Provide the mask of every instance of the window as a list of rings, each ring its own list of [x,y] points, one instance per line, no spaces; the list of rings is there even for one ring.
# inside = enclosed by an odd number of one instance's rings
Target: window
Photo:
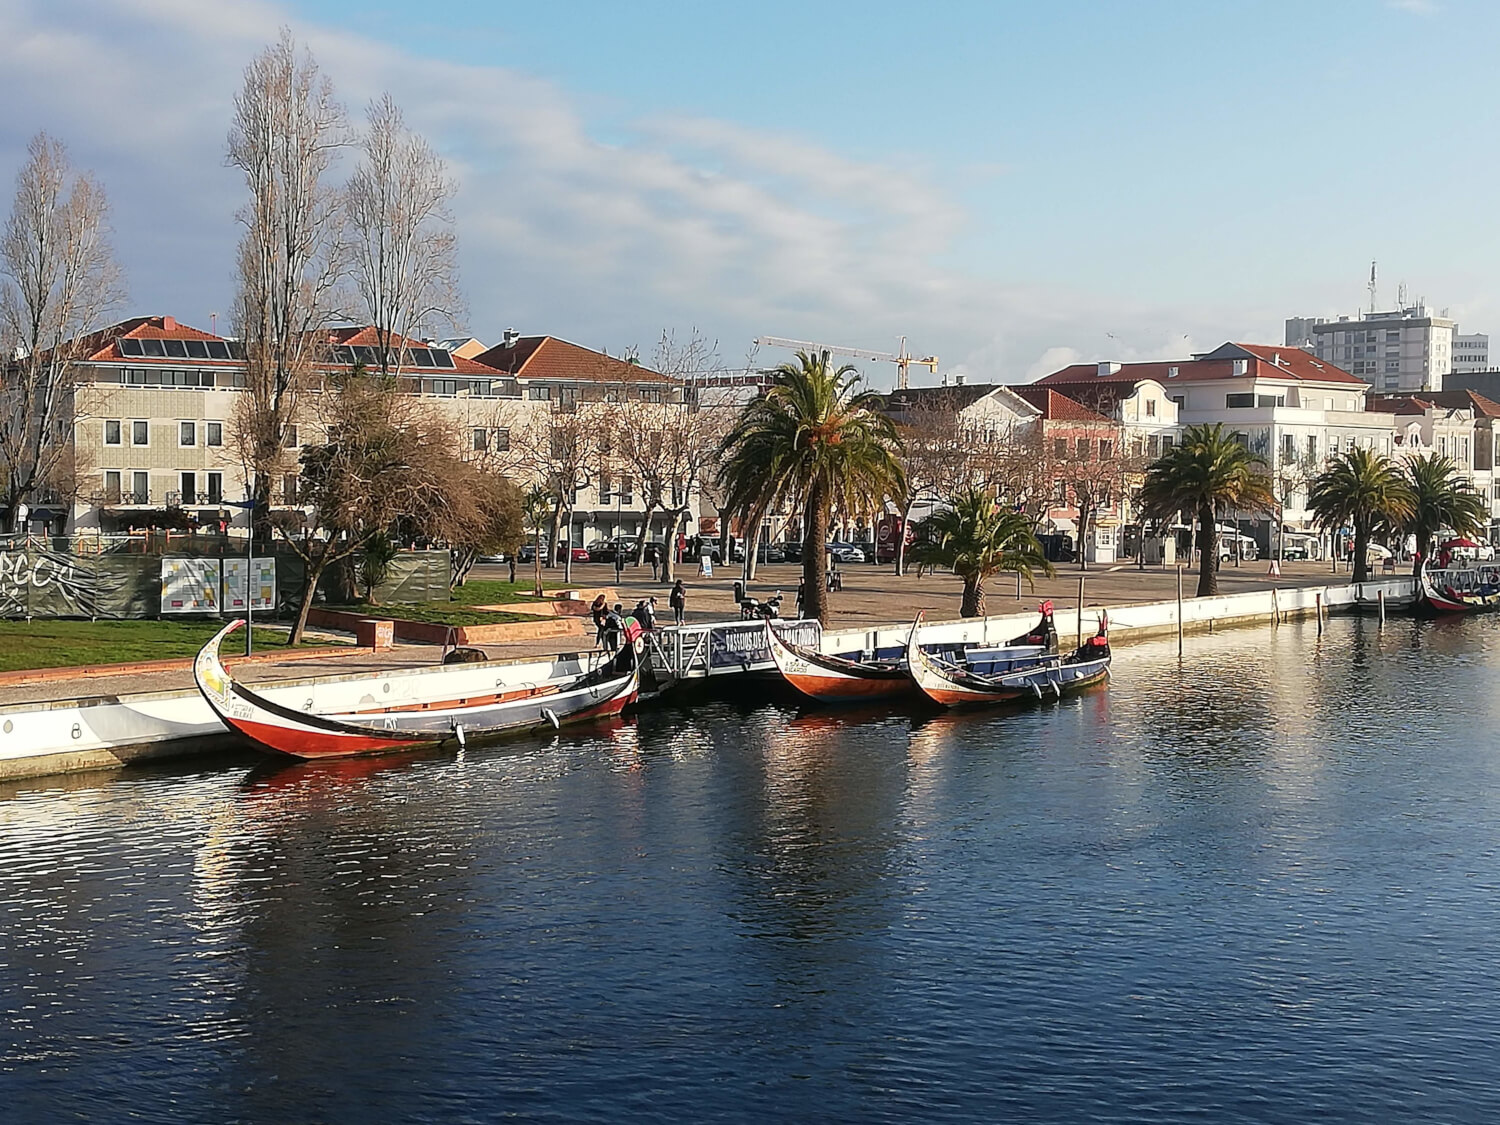
[[[1068,451],[1068,444],[1065,438],[1054,439],[1054,455],[1058,458],[1066,458]]]
[[[206,422],[206,445],[210,447],[220,447],[223,443],[223,424],[220,422]]]
[[[1112,455],[1112,441],[1105,439],[1100,439],[1099,444],[1099,459],[1102,461],[1110,459]]]
[[[1285,396],[1258,395],[1256,399],[1256,405],[1259,407],[1277,407],[1285,405]]]
[[[1146,417],[1156,417],[1156,400],[1148,398],[1144,403]]]
[[[1247,392],[1245,393],[1238,393],[1226,394],[1225,401],[1226,408],[1250,408],[1256,406],[1256,397],[1254,393]]]
[[[179,426],[179,447],[189,447],[196,446],[196,423],[192,421],[180,421]]]
[[[282,502],[287,505],[293,505],[297,504],[298,478],[297,474],[285,474],[282,478]]]
[[[1290,462],[1295,460],[1295,436],[1290,433],[1283,434],[1282,451],[1282,458],[1283,462]]]
[[[102,499],[104,503],[117,504],[121,502],[122,480],[122,473],[118,471],[105,471],[103,475],[104,486]]]
[[[206,490],[206,502],[210,504],[221,504],[223,500],[222,472],[208,472],[207,477]]]
[[[1066,483],[1061,480],[1055,480],[1053,484],[1052,499],[1052,503],[1057,504],[1062,504],[1066,502]]]
[[[132,446],[145,446],[149,445],[149,423],[145,421],[132,421]]]
[[[287,425],[284,431],[283,438],[283,447],[288,449],[297,448],[299,444],[298,437],[298,427],[295,425]]]
[[[610,473],[606,472],[601,472],[599,479],[599,497],[601,505],[611,502],[611,490],[612,478]]]
[[[1176,395],[1171,396],[1171,400],[1180,410],[1185,408],[1185,395]]]
[[[181,472],[180,477],[180,496],[179,503],[183,505],[197,504],[196,474],[192,472]]]
[[[132,494],[129,502],[139,505],[149,504],[149,473],[142,471],[134,471],[132,475]]]
[[[640,398],[642,402],[659,403],[663,401],[662,392],[660,388],[643,388],[640,392]]]
[[[629,504],[633,503],[633,478],[627,474],[622,476],[620,485],[621,499],[621,503],[625,504]]]
[[[527,397],[532,400],[550,400],[551,396],[551,391],[550,387],[542,386],[534,386],[527,389],[528,392]]]
[[[103,441],[106,446],[118,446],[122,444],[122,429],[120,421],[108,421],[103,422]]]
[[[483,428],[475,428],[472,432],[472,449],[477,452],[484,452],[489,450],[489,435],[487,430]]]
[[[498,452],[507,452],[510,447],[510,433],[508,428],[499,428],[494,431],[493,438],[493,448]]]

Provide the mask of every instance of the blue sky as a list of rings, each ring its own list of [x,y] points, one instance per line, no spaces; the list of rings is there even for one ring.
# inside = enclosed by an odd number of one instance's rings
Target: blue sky
[[[741,360],[752,336],[771,333],[882,349],[900,333],[973,377],[1019,380],[1077,359],[1174,357],[1234,338],[1278,343],[1284,316],[1355,312],[1372,257],[1380,262],[1382,304],[1393,303],[1398,282],[1459,317],[1463,330],[1500,330],[1492,201],[1496,84],[1489,59],[1500,30],[1500,5],[1418,0],[933,4],[405,3],[334,0],[202,4],[199,0],[10,0],[0,4],[0,89],[14,109],[0,125],[0,173],[10,175],[34,129],[54,131],[108,186],[135,308],[199,322],[228,304],[238,185],[221,160],[230,102],[243,63],[285,23],[310,46],[352,110],[387,88],[454,164],[470,329],[487,340],[511,324],[617,350],[694,326],[720,341],[726,361]]]

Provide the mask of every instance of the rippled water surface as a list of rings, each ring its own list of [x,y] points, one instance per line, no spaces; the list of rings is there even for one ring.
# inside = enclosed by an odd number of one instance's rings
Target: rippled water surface
[[[1119,648],[1111,690],[1022,714],[937,715],[918,711],[809,712],[771,703],[707,703],[597,730],[419,760],[273,770],[232,756],[169,770],[32,782],[0,791],[0,1120],[334,1122],[548,1120],[1500,1121],[1500,735],[1500,622],[1337,621],[1320,641],[1309,625],[1193,639],[1181,669],[1172,643]]]

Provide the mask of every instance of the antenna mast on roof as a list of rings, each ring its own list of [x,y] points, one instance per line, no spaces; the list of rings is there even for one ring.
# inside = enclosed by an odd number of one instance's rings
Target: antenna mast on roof
[[[1369,299],[1369,312],[1373,315],[1376,310],[1377,276],[1376,262],[1372,260],[1368,285]]]

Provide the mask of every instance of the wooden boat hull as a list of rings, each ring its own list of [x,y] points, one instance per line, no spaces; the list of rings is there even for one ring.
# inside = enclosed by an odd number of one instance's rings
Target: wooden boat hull
[[[1105,646],[1103,657],[1087,658],[1092,641],[1069,658],[1058,656],[1043,661],[1032,667],[992,676],[978,675],[938,660],[926,653],[916,641],[917,631],[915,627],[908,645],[908,667],[916,687],[931,701],[945,707],[971,707],[1056,699],[1083,691],[1107,681],[1111,659]]]
[[[504,734],[616,714],[635,699],[638,691],[638,668],[631,650],[610,664],[562,682],[519,686],[479,698],[444,699],[350,712],[323,715],[300,712],[270,701],[235,681],[219,660],[219,644],[244,621],[230,623],[202,648],[194,662],[194,680],[210,707],[227,727],[268,752],[306,760],[406,751],[448,743],[491,738]]]
[[[917,691],[904,659],[866,662],[812,651],[789,643],[768,624],[768,647],[776,667],[783,679],[801,694],[820,703],[849,703],[907,696]],[[989,670],[1017,671],[1037,665],[1056,653],[1044,645],[1010,645],[999,646],[973,646],[971,651],[979,667]]]
[[[911,679],[900,665],[885,663],[861,664],[855,661],[819,654],[789,644],[767,623],[768,646],[775,666],[787,683],[810,699],[824,703],[854,702],[909,695],[913,690]]]
[[[1424,564],[1418,575],[1418,604],[1428,612],[1436,614],[1465,614],[1500,610],[1500,587],[1494,583],[1478,584],[1472,589],[1460,589],[1436,577]],[[1480,572],[1480,578],[1488,574],[1493,575],[1493,568]]]

